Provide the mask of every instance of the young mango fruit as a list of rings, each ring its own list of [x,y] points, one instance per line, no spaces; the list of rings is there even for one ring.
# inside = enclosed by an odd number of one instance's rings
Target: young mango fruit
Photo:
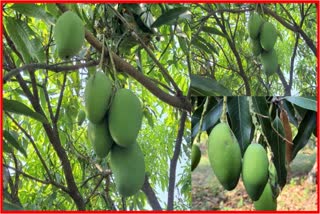
[[[195,144],[192,145],[191,156],[191,171],[193,171],[198,165],[200,161],[201,157],[201,152],[199,146]]]

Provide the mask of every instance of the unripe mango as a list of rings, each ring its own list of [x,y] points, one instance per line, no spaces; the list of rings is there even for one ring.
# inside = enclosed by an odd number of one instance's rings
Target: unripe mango
[[[192,171],[196,168],[200,161],[201,157],[201,152],[199,146],[195,144],[192,145],[191,156],[191,171]]]
[[[220,123],[213,128],[209,136],[208,153],[209,158],[211,166],[217,178],[226,190],[231,190],[235,188],[238,182],[240,176],[241,168],[241,152],[240,147],[232,131],[227,123]]]
[[[129,146],[135,142],[139,131],[141,127],[143,113],[141,104],[138,98],[133,92],[128,89],[120,89],[116,92],[111,105],[109,113],[109,127],[110,133],[114,141],[120,146],[125,147]]]
[[[78,126],[81,126],[84,121],[86,117],[86,115],[85,111],[81,109],[78,114],[77,121],[78,119]]]
[[[266,22],[262,25],[261,29],[260,38],[260,43],[262,48],[266,51],[270,51],[273,49],[275,42],[276,44],[277,36],[277,31],[273,24],[269,22]]]
[[[134,143],[129,147],[125,148],[114,144],[111,150],[110,157],[110,165],[112,172],[114,176],[116,187],[119,193],[123,196],[129,196],[133,195],[138,192],[141,188],[144,182],[145,178],[145,169],[144,156],[138,144]]]
[[[250,17],[248,23],[249,36],[253,39],[257,39],[259,35],[261,27],[263,23],[263,20],[259,14],[255,13],[253,13]]]
[[[102,123],[96,124],[89,122],[88,129],[88,136],[89,140],[91,143],[96,154],[99,158],[103,158],[107,156],[113,144],[113,142],[108,130],[108,124],[106,119]]]
[[[270,183],[268,181],[267,183],[262,194],[258,200],[256,201],[254,201],[254,206],[256,210],[276,210],[277,208],[277,201],[278,200],[274,199],[273,194]]]
[[[257,143],[251,143],[246,150],[244,154],[243,160],[242,173],[242,177],[244,185],[248,194],[253,201],[255,201],[259,199],[263,191],[268,180],[268,170],[269,164],[267,155],[266,151],[263,146]]]
[[[262,52],[261,57],[262,64],[263,66],[263,71],[267,74],[265,75],[269,76],[273,74],[277,71],[279,65],[278,64],[278,60],[276,52],[273,48],[271,51],[267,52]]]
[[[55,26],[53,35],[55,40],[58,52],[58,54],[61,58],[66,59],[70,58],[75,55],[79,52],[84,42],[85,34],[85,30],[82,21],[74,12],[69,11],[64,13],[58,18],[58,19]]]
[[[88,79],[85,90],[85,106],[87,113],[88,118],[90,122],[95,123],[101,123],[104,118],[109,106],[109,103],[112,92],[112,83],[110,79],[102,72],[98,71]]]

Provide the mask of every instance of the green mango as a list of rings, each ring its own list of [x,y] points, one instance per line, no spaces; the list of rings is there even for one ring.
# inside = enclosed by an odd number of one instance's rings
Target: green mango
[[[191,171],[192,171],[196,168],[200,161],[201,157],[201,152],[199,146],[195,144],[192,145],[191,156]]]
[[[257,143],[251,143],[246,150],[243,158],[242,175],[243,182],[246,190],[251,199],[255,201],[259,199],[263,191],[268,180],[268,170],[269,164],[266,150],[263,147],[263,146]]]
[[[259,199],[256,201],[254,201],[254,206],[256,210],[276,210],[277,208],[277,201],[278,200],[274,199],[272,190],[271,186],[268,181],[267,184],[266,184],[263,192]]]
[[[260,43],[262,48],[266,51],[271,51],[273,48],[276,42],[277,38],[277,31],[273,24],[269,22],[265,22],[262,26],[261,28],[260,39]]]
[[[99,158],[103,158],[107,156],[110,151],[113,144],[113,142],[108,130],[108,124],[106,119],[102,123],[96,124],[89,122],[88,129],[88,136],[89,140],[91,143],[96,154]]]
[[[259,56],[257,55],[261,54],[262,50],[263,50],[260,44],[260,41],[257,39],[251,39],[251,49],[254,55],[255,56]]]
[[[119,89],[115,94],[110,108],[109,115],[109,127],[110,133],[114,141],[120,146],[125,147],[129,146],[135,142],[139,131],[141,127],[143,113],[141,104],[139,99],[133,92],[128,89]]]
[[[78,121],[78,126],[81,126],[84,121],[86,117],[86,115],[85,111],[81,109],[79,112],[77,117]]]
[[[112,93],[112,83],[110,79],[102,72],[98,71],[88,79],[85,89],[85,107],[87,112],[87,116],[90,122],[95,123],[101,123],[104,118],[109,107],[109,104]]]
[[[70,58],[75,55],[80,51],[85,39],[85,31],[84,26],[81,19],[74,12],[70,11],[63,13],[58,19],[55,25],[54,30],[54,34],[53,34],[56,44],[58,52],[58,54],[61,58],[66,59]]]
[[[276,51],[273,48],[271,51],[267,52],[263,51],[261,55],[261,59],[263,67],[263,71],[265,72],[267,76],[271,76],[272,74],[276,73],[277,70],[279,65],[278,64],[278,60]]]
[[[251,38],[252,39],[257,39],[259,35],[263,21],[262,17],[258,14],[257,13],[253,13],[250,17],[248,23],[248,27],[249,35]]]
[[[217,178],[224,188],[228,190],[231,190],[235,188],[238,182],[240,176],[241,170],[241,152],[240,147],[232,131],[227,123],[220,123],[213,128],[209,136],[208,151],[209,160],[212,168]]]
[[[115,143],[111,150],[110,157],[110,165],[114,178],[117,190],[121,195],[127,197],[133,195],[138,192],[141,188],[144,182],[145,178],[145,169],[144,156],[138,144],[134,143],[129,147],[126,148],[118,146]]]

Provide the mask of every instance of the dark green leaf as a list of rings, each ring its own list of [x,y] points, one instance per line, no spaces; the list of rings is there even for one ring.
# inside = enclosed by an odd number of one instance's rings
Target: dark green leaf
[[[23,208],[18,205],[14,204],[4,201],[3,204],[3,210],[23,210]]]
[[[194,95],[207,96],[218,96],[216,95],[230,96],[231,94],[230,90],[221,85],[216,81],[212,79],[207,78],[197,75],[192,75],[190,76],[191,82],[191,86],[190,84],[192,94]]]
[[[273,160],[275,167],[277,171],[278,181],[278,182],[281,188],[282,187],[286,184],[287,175],[286,164],[286,144],[284,140],[283,139],[285,136],[284,132],[285,134],[284,128],[280,119],[277,115],[273,122],[273,128],[278,132],[277,134],[274,130],[273,132],[273,136],[274,140],[270,142],[269,143],[270,146],[273,154]]]
[[[157,28],[163,25],[168,24],[170,25],[175,22],[178,18],[185,15],[189,13],[188,9],[190,8],[184,7],[179,7],[177,8],[171,9],[162,14],[151,26],[151,28]]]
[[[24,15],[29,17],[33,17],[41,19],[47,22],[47,23],[52,24],[54,23],[54,19],[51,15],[47,14],[43,7],[40,6],[36,4],[14,4],[11,8]]]
[[[312,111],[309,110],[301,122],[299,126],[298,132],[294,139],[293,140],[293,147],[292,160],[296,156],[299,151],[300,150],[308,143],[311,136],[316,126],[316,112]]]
[[[268,110],[269,110],[268,107],[265,97],[259,96],[252,96],[252,100],[255,113],[259,113],[255,116],[257,116],[258,120],[260,123],[262,130],[268,141],[268,142],[272,142],[273,138],[273,133],[271,125],[271,119],[270,121]]]
[[[228,98],[228,113],[230,117],[232,130],[236,137],[240,146],[242,154],[243,155],[248,145],[249,147],[252,128],[251,113],[250,115],[249,104],[246,96],[236,96]]]
[[[225,36],[221,31],[216,28],[212,27],[205,26],[201,29],[205,32],[211,34],[213,34],[225,37]]]
[[[285,100],[284,99],[283,106],[287,113],[290,123],[291,123],[297,127],[298,127],[298,122],[295,116],[295,113],[294,108],[291,103]]]
[[[39,121],[43,123],[48,123],[46,117],[34,111],[24,104],[18,101],[13,100],[9,100],[4,98],[3,101],[3,105],[4,111],[7,111],[13,113],[24,115],[30,117]]]
[[[209,129],[213,127],[219,120],[221,115],[222,109],[222,101],[216,104],[218,105],[213,106],[204,116],[202,124],[202,131],[208,130]],[[200,120],[192,129],[192,135],[190,136],[194,137],[198,134],[200,126]]]
[[[5,130],[3,131],[3,135],[7,142],[10,144],[19,151],[26,157],[27,157],[26,151],[25,150],[19,143],[11,134],[9,131]]]
[[[311,98],[301,97],[295,97],[289,96],[291,97],[285,97],[283,98],[290,102],[296,105],[305,109],[312,110],[312,111],[316,111],[316,100]]]

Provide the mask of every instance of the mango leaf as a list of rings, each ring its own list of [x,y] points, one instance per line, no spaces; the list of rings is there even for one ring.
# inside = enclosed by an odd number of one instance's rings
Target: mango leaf
[[[298,122],[296,116],[295,118],[295,113],[294,108],[291,103],[285,100],[284,99],[283,106],[286,111],[287,112],[290,123],[291,123],[296,127],[298,127]]]
[[[151,26],[151,28],[157,28],[163,25],[167,25],[166,24],[170,25],[174,23],[179,17],[182,18],[188,18],[190,15],[189,8],[187,7],[177,7],[179,8],[174,8],[167,11],[160,16]]]
[[[6,17],[5,20],[6,28],[9,35],[14,44],[17,49],[21,54],[25,63],[30,63],[31,61],[31,56],[29,52],[29,50],[27,46],[27,43],[25,43],[25,40],[28,40],[28,38],[26,38],[25,32],[19,27],[18,22],[18,21],[12,18],[8,17]]]
[[[257,115],[258,120],[260,123],[262,130],[268,141],[268,142],[272,142],[273,138],[273,133],[271,125],[271,121],[269,117],[269,111],[267,103],[265,97],[259,96],[253,96],[251,97],[253,104],[253,106],[255,113],[259,113]]]
[[[202,124],[202,131],[208,130],[209,129],[213,127],[219,120],[221,115],[222,109],[222,101],[221,101],[218,103],[209,110],[204,116]],[[192,128],[192,135],[190,136],[194,137],[197,135],[200,129],[200,121],[193,127]]]
[[[294,159],[298,152],[308,143],[311,136],[316,126],[316,112],[312,111],[309,110],[301,122],[299,126],[298,132],[294,139],[293,140],[293,148],[292,159]]]
[[[236,137],[240,146],[242,155],[243,155],[247,147],[249,146],[250,142],[252,127],[253,125],[251,120],[251,116],[249,108],[249,104],[246,96],[236,96],[234,97],[228,97],[228,101],[227,103],[228,109],[228,113],[230,117],[232,130]]]
[[[3,131],[3,135],[7,142],[10,144],[19,151],[26,157],[27,157],[26,151],[25,150],[19,143],[11,134],[9,131],[5,130]]]
[[[33,17],[44,20],[45,21],[50,24],[53,24],[54,22],[54,18],[44,10],[44,8],[39,5],[35,4],[15,4],[10,8],[24,15],[29,17]]]
[[[219,30],[217,28],[205,26],[202,28],[202,31],[207,33],[212,34],[218,35],[224,37],[225,37],[225,34],[224,34]]]
[[[190,84],[192,94],[194,95],[201,96],[216,96],[218,95],[229,96],[232,94],[230,90],[225,87],[221,85],[216,81],[212,79],[207,78],[197,75],[193,75],[193,73],[190,77],[191,81],[191,86]]]
[[[4,98],[3,101],[3,105],[4,111],[24,115],[30,117],[39,121],[43,123],[48,123],[48,121],[45,116],[42,115],[34,111],[24,104],[18,101],[13,100],[9,100]]]
[[[311,98],[301,97],[297,97],[287,96],[289,97],[285,97],[283,98],[290,102],[302,108],[314,111],[316,112],[316,100]]]
[[[285,131],[282,123],[279,117],[277,115],[273,122],[273,128],[278,132],[277,134],[274,130],[273,132],[273,136],[274,140],[270,142],[269,143],[270,146],[273,154],[273,161],[277,171],[278,181],[278,182],[281,188],[282,187],[286,184],[287,173],[286,166],[286,144],[283,138],[285,138]]]
[[[23,210],[23,208],[18,205],[5,201],[3,203],[3,210]]]

